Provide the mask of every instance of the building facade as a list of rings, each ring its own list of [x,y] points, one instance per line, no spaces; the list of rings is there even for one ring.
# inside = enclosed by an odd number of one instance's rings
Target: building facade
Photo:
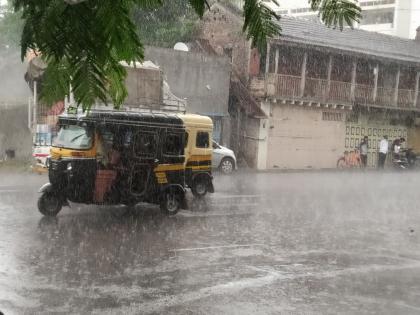
[[[231,71],[231,65],[227,57],[207,54],[202,52],[184,51],[154,47],[146,47],[145,56],[146,60],[150,60],[157,65],[162,71],[165,79],[169,85],[172,92],[178,97],[186,101],[186,111],[190,113],[205,115],[211,117],[214,124],[214,139],[223,145],[230,146],[230,117],[228,109],[229,95],[229,86]]]
[[[230,87],[228,111],[231,118],[231,147],[235,152],[237,157],[240,161],[244,161],[251,167],[255,168],[258,163],[260,124],[261,119],[267,118],[266,114],[261,108],[260,104],[251,94],[248,88],[248,83],[251,77],[259,74],[261,57],[257,49],[253,49],[250,42],[243,36],[242,29],[243,21],[240,11],[234,2],[226,2],[226,4],[220,2],[212,5],[211,10],[207,11],[202,20],[200,39],[207,51],[219,55],[227,56],[231,65],[232,72],[230,79]]]
[[[235,68],[244,63],[248,72],[247,88],[267,117],[258,117],[247,114],[240,117],[240,133],[246,137],[240,138],[251,165],[259,169],[273,169],[333,168],[344,151],[354,151],[358,146],[363,136],[369,136],[369,165],[373,167],[376,163],[378,149],[377,144],[383,135],[388,135],[390,141],[402,136],[408,140],[408,145],[420,151],[418,145],[420,100],[419,93],[420,63],[420,42],[361,30],[346,29],[342,32],[328,28],[321,24],[302,19],[284,17],[280,20],[283,35],[270,41],[264,56],[259,56],[249,45],[248,51],[241,54],[249,57],[242,60],[231,60]],[[230,14],[236,13],[219,3],[213,6],[212,15],[204,21],[212,25],[214,20],[218,28],[223,28],[224,19],[231,24]],[[211,25],[205,27],[205,33],[212,45],[228,45],[212,29]],[[234,45],[233,49],[242,49],[243,45]],[[259,67],[258,75],[254,70]]]
[[[20,51],[11,50],[2,50],[0,53],[0,72],[2,75],[0,79],[0,161],[9,156],[22,160],[27,159],[31,156],[32,150],[31,118],[28,112],[28,104],[31,94],[24,79],[24,75],[26,70],[26,64],[21,62],[20,55]]]
[[[420,1],[416,0],[359,0],[358,2],[362,9],[362,20],[354,27],[366,30],[412,39],[416,36],[416,30],[420,25]],[[314,21],[318,21],[317,13],[312,11],[307,0],[279,0],[277,5],[270,0],[263,1],[272,9],[280,15],[284,15],[308,19]],[[234,2],[240,8],[243,4],[243,0],[238,0]]]

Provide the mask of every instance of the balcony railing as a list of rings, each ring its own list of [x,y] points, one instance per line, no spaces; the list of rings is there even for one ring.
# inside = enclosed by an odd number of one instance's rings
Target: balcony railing
[[[271,73],[266,75],[265,79],[254,78],[250,86],[251,91],[258,97],[289,98],[299,100],[304,100],[318,102],[340,103],[346,105],[361,104],[359,105],[407,108],[416,108],[420,109],[420,93],[416,98],[414,90],[403,89],[399,89],[397,95],[394,88],[375,87],[367,85],[336,81],[331,81],[320,79],[306,78],[303,83],[301,77],[295,76],[276,74]]]
[[[267,90],[271,92],[272,91],[274,91],[274,93],[284,95],[284,96],[289,97],[296,98],[300,96],[300,87],[301,81],[299,77],[295,77],[291,76],[286,80],[277,80],[273,80],[273,87],[271,90],[269,86],[267,86]]]

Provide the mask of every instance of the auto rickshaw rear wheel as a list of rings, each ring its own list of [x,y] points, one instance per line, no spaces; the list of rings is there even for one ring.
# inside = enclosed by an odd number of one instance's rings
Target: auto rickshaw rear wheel
[[[181,202],[182,200],[181,195],[177,190],[173,189],[168,189],[168,190],[164,192],[160,203],[160,208],[163,213],[167,215],[175,215],[179,210],[181,206]]]
[[[63,202],[59,195],[57,193],[53,192],[43,192],[39,199],[38,200],[38,209],[43,215],[48,216],[55,216],[60,212],[62,208]]]

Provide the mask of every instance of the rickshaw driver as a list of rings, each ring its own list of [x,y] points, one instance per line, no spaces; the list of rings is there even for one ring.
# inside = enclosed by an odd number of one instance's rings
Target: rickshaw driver
[[[100,164],[104,169],[108,167],[107,166],[109,162],[109,158],[108,154],[109,150],[106,148],[106,144],[103,137],[101,133],[98,133],[97,144],[97,156]]]

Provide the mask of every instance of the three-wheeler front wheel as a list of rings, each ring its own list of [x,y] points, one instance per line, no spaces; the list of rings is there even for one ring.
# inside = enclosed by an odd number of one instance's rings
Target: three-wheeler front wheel
[[[163,213],[167,215],[173,215],[177,214],[181,206],[182,200],[182,195],[178,190],[174,189],[169,189],[163,193],[160,204],[160,208]]]
[[[38,208],[41,213],[46,216],[55,216],[59,213],[62,208],[62,200],[58,194],[54,192],[43,192],[39,199],[38,200]]]

